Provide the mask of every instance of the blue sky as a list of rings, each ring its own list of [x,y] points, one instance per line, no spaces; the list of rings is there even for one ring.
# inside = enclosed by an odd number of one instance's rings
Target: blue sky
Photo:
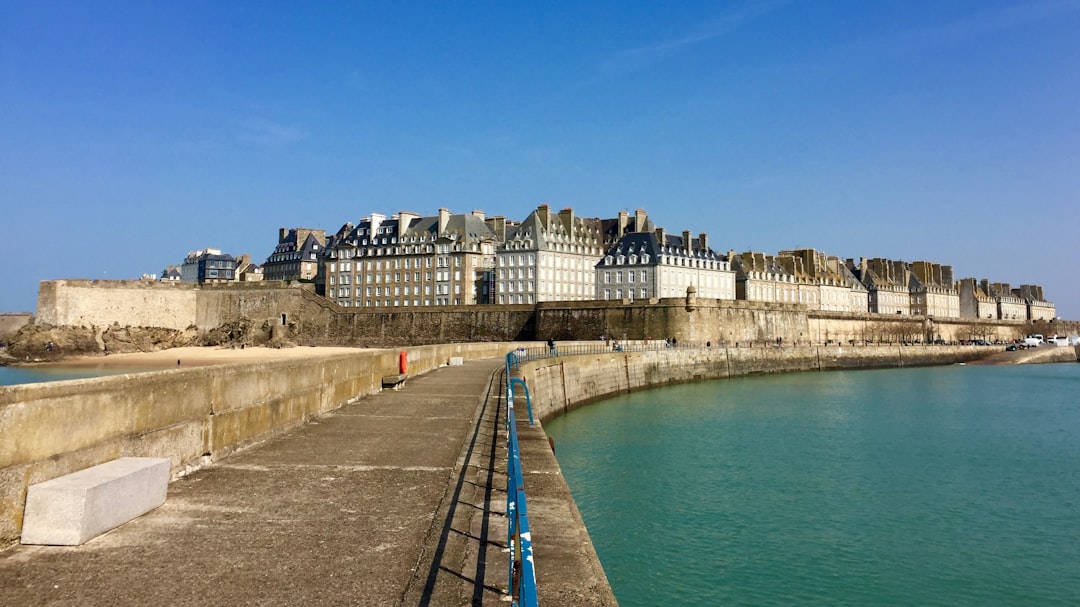
[[[1076,248],[1080,217],[1080,0],[981,1],[544,2],[116,2],[0,0],[0,230],[8,253],[1,270],[0,311],[34,311],[38,280],[62,278],[132,279],[181,261],[189,250],[212,247],[262,260],[274,249],[278,227],[336,228],[374,212],[483,211],[521,220],[541,202],[602,218],[641,208],[669,231],[708,232],[712,248],[765,251],[809,246],[842,257],[882,257],[952,264],[956,275],[1043,286],[1063,318],[1080,319]]]

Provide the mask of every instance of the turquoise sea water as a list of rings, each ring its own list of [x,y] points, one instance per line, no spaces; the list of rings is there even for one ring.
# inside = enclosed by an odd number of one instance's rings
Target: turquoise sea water
[[[585,407],[546,424],[560,463],[621,606],[670,605],[1080,605],[1080,363],[1005,367],[975,366],[796,374],[717,381],[635,393]]]
[[[43,366],[23,367],[0,366],[0,386],[87,378],[136,372],[146,372],[154,369],[89,368],[67,368],[42,365]]]

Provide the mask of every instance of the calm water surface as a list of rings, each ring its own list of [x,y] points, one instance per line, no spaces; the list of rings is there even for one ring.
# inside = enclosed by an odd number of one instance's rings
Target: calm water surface
[[[1080,605],[1080,363],[1007,367],[973,366],[796,374],[717,381],[642,392],[591,405],[548,423],[546,427],[620,605]]]
[[[145,372],[155,370],[148,368],[129,369],[115,368],[67,368],[56,366],[40,365],[42,366],[23,367],[0,366],[0,386],[87,378],[128,373]]]

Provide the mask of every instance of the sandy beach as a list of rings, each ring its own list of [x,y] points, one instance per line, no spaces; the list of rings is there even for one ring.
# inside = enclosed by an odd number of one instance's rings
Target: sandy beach
[[[292,359],[370,351],[370,348],[330,347],[312,347],[299,346],[287,348],[246,347],[242,348],[200,347],[183,347],[150,352],[112,354],[107,356],[80,356],[47,363],[25,363],[18,365],[27,367],[40,366],[61,366],[67,368],[138,368],[161,369],[174,368],[178,366],[185,367],[215,365],[235,363]]]

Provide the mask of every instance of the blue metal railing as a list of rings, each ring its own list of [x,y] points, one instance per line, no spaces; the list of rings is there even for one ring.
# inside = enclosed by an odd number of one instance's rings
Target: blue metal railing
[[[506,367],[507,393],[507,415],[506,420],[508,432],[507,500],[508,534],[507,545],[510,549],[509,578],[509,589],[513,607],[538,607],[538,601],[531,535],[528,517],[526,496],[522,475],[514,405],[514,386],[523,388],[529,413],[529,424],[533,425],[531,402],[527,385],[521,378],[510,378],[510,370],[517,367],[518,360],[515,353],[508,353]]]

